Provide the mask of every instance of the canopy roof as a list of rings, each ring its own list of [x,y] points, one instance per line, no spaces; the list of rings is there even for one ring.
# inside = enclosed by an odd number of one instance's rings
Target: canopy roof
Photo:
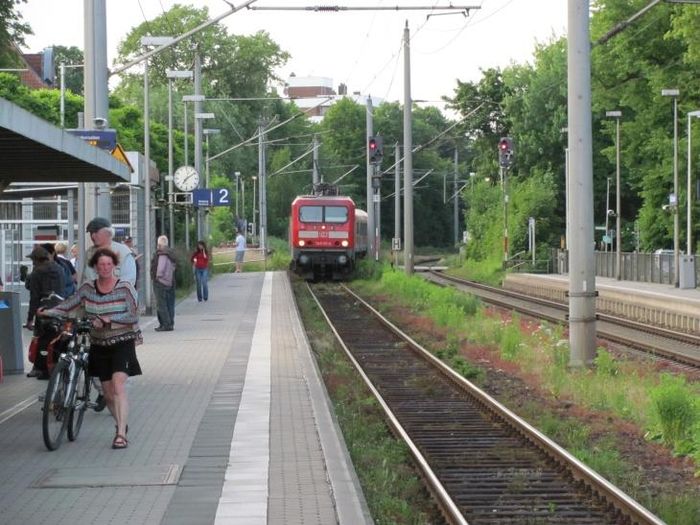
[[[0,183],[17,182],[128,182],[130,178],[130,171],[128,166],[116,159],[108,152],[94,146],[39,118],[7,100],[0,98]]]

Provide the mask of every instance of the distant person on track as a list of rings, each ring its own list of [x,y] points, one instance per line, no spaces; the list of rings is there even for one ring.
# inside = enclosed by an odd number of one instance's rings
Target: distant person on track
[[[153,257],[151,264],[151,277],[153,281],[157,307],[157,315],[159,322],[159,326],[155,328],[155,331],[174,331],[175,303],[175,280],[176,258],[174,252],[168,247],[169,243],[167,236],[161,235],[157,240],[157,250]]]
[[[93,318],[93,328],[90,333],[91,341],[89,364],[90,375],[100,379],[108,407],[115,420],[116,434],[112,442],[112,449],[125,449],[128,445],[127,434],[128,400],[126,388],[127,377],[142,374],[134,346],[142,341],[138,322],[138,306],[136,292],[132,284],[115,276],[115,270],[119,262],[118,255],[106,247],[95,250],[88,262],[89,267],[97,273],[96,280],[83,283],[76,294],[51,309],[41,310],[36,314],[49,316],[56,315],[79,316],[83,311]]]
[[[205,242],[200,240],[197,243],[196,251],[192,254],[191,259],[195,276],[198,302],[208,301],[208,278],[210,259],[206,244]]]
[[[239,229],[235,242],[236,243],[235,256],[235,260],[236,268],[235,273],[241,273],[242,271],[245,254],[246,246],[246,240],[242,230]]]

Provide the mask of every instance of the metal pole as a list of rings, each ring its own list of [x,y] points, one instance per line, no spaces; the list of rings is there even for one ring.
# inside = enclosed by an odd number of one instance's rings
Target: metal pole
[[[201,187],[202,159],[202,124],[201,119],[194,118],[194,151],[195,169],[200,175],[200,182],[199,187]],[[198,53],[195,56],[194,79],[194,86],[195,96],[200,95],[202,91],[201,82],[201,59]],[[197,210],[197,237],[199,240],[204,239],[202,230],[203,226],[202,215],[202,211],[200,207]],[[194,115],[201,113],[202,102],[196,99],[195,103]]]
[[[691,120],[693,116],[700,116],[700,112],[695,111],[693,112],[689,112],[687,117],[688,121],[687,128],[688,141],[687,150],[687,215],[687,231],[686,252],[690,257],[694,252],[692,241],[692,172],[691,168],[692,160],[691,152],[692,140],[692,131]]]
[[[65,128],[65,63],[61,63],[60,66],[60,124],[61,128]]]
[[[400,148],[398,142],[395,145],[395,183],[394,204],[395,208],[394,213],[394,238],[400,240],[401,236],[401,206],[400,193],[401,189],[400,172]],[[396,268],[398,265],[398,258],[399,250],[394,250],[394,262]]]
[[[674,157],[673,161],[674,179],[674,187],[675,205],[673,209],[674,217],[674,286],[679,288],[679,280],[680,266],[679,255],[680,250],[679,229],[679,206],[680,202],[679,195],[678,168],[678,131],[677,108],[677,101],[678,97],[674,95],[673,100],[674,122]]]
[[[413,261],[414,242],[413,219],[413,186],[412,137],[412,109],[410,75],[410,46],[408,22],[406,20],[404,32],[404,112],[403,116],[404,146],[404,230],[405,234],[404,251],[404,266],[406,275],[412,275],[414,270]]]
[[[204,187],[209,188],[210,173],[209,172],[209,136],[208,132],[205,136],[206,146],[205,169],[205,180]],[[204,238],[208,240],[209,236],[209,215],[207,214],[205,215],[203,227],[204,231]]]
[[[146,276],[145,282],[144,299],[147,314],[151,314],[151,300],[152,294],[150,274],[151,276],[151,262],[152,244],[151,233],[152,229],[151,220],[151,197],[150,174],[150,142],[149,111],[148,70],[148,59],[144,63],[144,171],[143,175],[144,193],[144,206],[145,210],[144,225],[144,272]]]
[[[610,184],[611,180],[610,177],[607,177],[606,195],[605,216],[605,231],[604,246],[604,250],[607,254],[608,251],[609,229],[609,210]]]
[[[253,240],[257,235],[257,230],[256,207],[256,183],[257,177],[253,176],[252,178],[253,186],[253,198],[252,203],[253,211],[252,209],[253,223]]]
[[[318,140],[318,136],[314,134],[313,139],[313,158],[312,177],[312,181],[314,188],[320,181],[318,166],[318,147],[319,145]]]
[[[186,166],[189,164],[189,160],[188,155],[189,155],[188,148],[188,132],[187,109],[187,102],[183,100],[183,108],[184,130],[184,163]]]
[[[621,280],[621,176],[620,171],[621,167],[620,162],[620,150],[621,146],[620,141],[620,119],[619,116],[616,120],[616,266],[616,280]]]
[[[174,227],[173,177],[174,171],[173,146],[173,119],[172,96],[172,86],[173,80],[168,77],[168,200],[169,236],[170,246],[175,246]]]
[[[235,210],[236,215],[236,219],[240,218],[239,207],[239,199],[240,177],[240,172],[235,172],[236,189]]]
[[[565,205],[566,209],[565,214],[565,240],[566,250],[569,251],[571,239],[570,231],[571,227],[571,217],[570,188],[570,176],[569,149],[568,146],[565,150]]]
[[[369,138],[373,135],[373,106],[371,97],[368,96],[366,100],[366,140],[365,145],[367,157],[366,164],[366,200],[367,202],[366,209],[368,216],[367,222],[368,240],[368,249],[370,254],[374,254],[374,207],[373,203],[374,193],[372,185],[372,178],[374,166],[370,161],[370,155],[368,146],[369,142]]]
[[[503,242],[504,252],[504,269],[507,268],[507,264],[509,259],[509,246],[508,223],[508,200],[507,177],[508,168],[502,166],[501,170],[501,174],[503,194],[504,203],[503,207],[504,215],[504,238]]]
[[[457,192],[458,170],[458,150],[455,146],[454,157],[454,166],[453,189],[453,196],[454,200],[453,207],[453,225],[454,237],[453,241],[455,246],[457,246],[459,239],[459,223],[458,225],[459,206]]]
[[[576,195],[576,199],[571,199],[571,240],[569,264],[569,337],[571,350],[569,364],[575,367],[590,366],[596,354],[596,329],[595,306],[596,287],[595,280],[594,247],[593,192],[591,86],[589,17],[590,0],[568,0],[568,119],[568,145],[570,157],[570,188]]]

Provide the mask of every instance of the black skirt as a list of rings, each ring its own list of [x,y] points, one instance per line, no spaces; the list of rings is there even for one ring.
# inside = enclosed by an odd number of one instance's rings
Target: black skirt
[[[91,376],[97,377],[102,381],[108,381],[112,379],[112,375],[116,372],[123,372],[130,376],[141,375],[142,373],[136,354],[134,340],[122,341],[110,346],[105,346],[94,344],[91,345],[89,358],[89,371]]]

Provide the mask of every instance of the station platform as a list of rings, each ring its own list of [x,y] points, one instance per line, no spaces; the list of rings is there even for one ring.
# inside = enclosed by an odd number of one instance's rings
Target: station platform
[[[610,278],[596,277],[595,284],[598,295],[595,308],[600,312],[619,316],[665,328],[695,332],[700,331],[700,289],[681,289],[668,285],[643,282],[618,280]],[[569,275],[551,274],[508,273],[502,287],[560,302],[568,302]]]
[[[141,318],[145,343],[136,350],[144,375],[129,379],[129,447],[123,451],[110,449],[115,427],[107,409],[99,414],[89,409],[77,442],[64,441],[58,451],[48,452],[41,438],[41,411],[37,399],[48,383],[18,375],[6,376],[0,390],[0,524],[282,524],[352,524],[373,523],[298,316],[285,272],[220,274],[209,282],[210,301],[199,303],[191,296],[177,304],[174,332],[154,332],[154,318]]]

